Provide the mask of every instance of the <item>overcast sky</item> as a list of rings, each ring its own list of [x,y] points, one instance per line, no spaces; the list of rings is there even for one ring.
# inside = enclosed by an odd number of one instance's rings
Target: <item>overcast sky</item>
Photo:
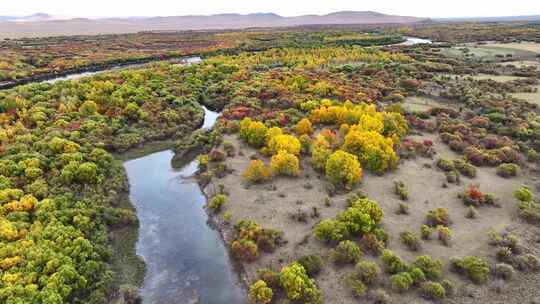
[[[130,16],[165,16],[199,14],[238,13],[272,12],[285,16],[291,16],[307,14],[325,14],[331,12],[346,10],[364,11],[369,10],[390,14],[426,17],[503,16],[540,14],[540,0],[514,0],[510,1],[496,0],[446,0],[442,1],[432,0],[316,0],[162,0],[139,1],[135,0],[16,0],[2,0],[0,7],[0,15],[26,15],[42,12],[54,15],[85,17]]]

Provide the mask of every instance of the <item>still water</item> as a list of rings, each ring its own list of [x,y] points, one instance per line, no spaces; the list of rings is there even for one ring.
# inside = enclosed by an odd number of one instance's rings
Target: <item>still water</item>
[[[218,232],[207,225],[208,217],[203,208],[206,200],[196,182],[189,178],[196,172],[198,163],[194,159],[178,171],[172,168],[171,161],[174,152],[168,150],[125,162],[125,166],[130,184],[130,199],[135,206],[140,223],[137,252],[144,260],[147,266],[147,271],[141,293],[144,303],[172,304],[177,303],[229,303],[233,304],[246,302],[244,292],[239,283],[238,277],[232,268],[228,254]],[[206,109],[204,128],[211,128],[219,114]]]

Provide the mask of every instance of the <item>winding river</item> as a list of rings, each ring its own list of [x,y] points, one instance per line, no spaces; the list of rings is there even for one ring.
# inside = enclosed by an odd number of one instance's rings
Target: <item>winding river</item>
[[[172,169],[171,162],[174,154],[171,150],[167,150],[124,162],[130,186],[130,198],[136,209],[140,221],[139,234],[136,250],[146,263],[147,269],[140,295],[144,304],[185,304],[244,303],[246,296],[237,274],[234,270],[227,251],[218,232],[207,225],[208,215],[203,209],[206,199],[198,185],[191,177],[196,172],[198,164],[196,160],[188,160],[186,165],[179,169]],[[145,64],[132,64],[91,72],[77,73],[44,81],[52,83],[62,80],[72,80],[110,71],[140,67]],[[212,128],[219,114],[205,108],[205,119],[202,128]],[[431,43],[431,41],[407,36],[407,41],[401,44],[411,45],[421,43]],[[182,59],[179,64],[193,64],[203,61],[199,56]]]
[[[137,254],[143,258],[147,267],[147,271],[141,293],[143,303],[244,303],[245,296],[237,275],[231,265],[227,251],[218,232],[207,224],[208,217],[203,208],[206,200],[197,183],[190,177],[196,172],[198,163],[195,159],[179,170],[172,169],[171,162],[173,155],[171,149],[128,161],[124,163],[130,185],[130,198],[136,209],[140,223]],[[206,109],[203,128],[211,128],[219,114]]]

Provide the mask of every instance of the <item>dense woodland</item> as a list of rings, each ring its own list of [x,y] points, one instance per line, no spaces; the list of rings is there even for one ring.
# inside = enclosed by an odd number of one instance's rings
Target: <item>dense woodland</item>
[[[245,184],[263,184],[277,178],[300,178],[306,162],[326,179],[328,194],[351,193],[350,204],[333,218],[320,219],[312,232],[339,265],[355,264],[355,272],[346,282],[354,296],[385,300],[385,287],[399,293],[414,289],[428,299],[442,299],[452,295],[453,283],[442,274],[446,265],[467,280],[481,285],[493,276],[504,277],[515,270],[536,271],[540,268],[539,258],[518,248],[519,241],[505,235],[494,235],[500,260],[496,268],[488,257],[467,256],[454,259],[447,265],[425,253],[409,263],[386,248],[389,237],[382,224],[385,217],[378,202],[356,193],[365,173],[384,175],[400,166],[401,159],[432,156],[432,142],[406,139],[407,134],[431,133],[463,157],[456,160],[439,159],[437,165],[453,184],[462,176],[474,177],[477,167],[497,167],[497,173],[509,178],[525,168],[535,169],[540,157],[540,121],[537,105],[510,97],[512,92],[533,92],[540,78],[538,69],[498,64],[501,57],[486,63],[464,56],[447,56],[444,52],[450,45],[379,46],[404,41],[397,33],[412,34],[450,42],[511,39],[538,41],[540,28],[533,25],[437,25],[395,29],[386,34],[347,30],[265,31],[202,33],[149,33],[114,36],[6,40],[0,44],[0,82],[68,69],[153,56],[206,55],[204,63],[183,66],[168,62],[153,63],[141,68],[101,74],[80,80],[31,84],[0,91],[0,302],[8,304],[31,303],[106,303],[118,290],[117,274],[113,271],[110,233],[120,227],[138,224],[133,210],[119,204],[127,189],[126,175],[115,155],[154,141],[175,140],[174,149],[179,156],[190,150],[201,151],[199,179],[203,185],[230,173],[225,160],[236,151],[220,138],[232,134],[258,153],[242,176]],[[249,288],[250,303],[268,303],[282,299],[304,303],[321,303],[323,290],[318,289],[316,275],[321,262],[319,256],[305,256],[279,270],[262,269]],[[283,233],[247,219],[226,226],[234,232],[230,250],[241,263],[251,263],[283,244]],[[452,242],[451,221],[445,208],[429,210],[420,234],[404,231],[398,238],[414,251],[424,239],[436,236],[445,247]],[[520,188],[516,193],[518,215],[532,225],[540,224],[540,206],[534,199],[534,189]],[[473,216],[479,207],[496,205],[496,198],[472,185],[461,196]],[[404,105],[410,96],[427,96],[454,103],[451,107],[433,106],[426,110],[407,110]],[[195,131],[203,122],[203,105],[223,112],[215,131]],[[214,213],[226,212],[228,200],[226,191],[211,198],[207,207]],[[479,73],[524,77],[508,82],[472,79]],[[406,183],[396,181],[396,195],[407,199]],[[362,252],[375,258],[368,261],[361,259]]]

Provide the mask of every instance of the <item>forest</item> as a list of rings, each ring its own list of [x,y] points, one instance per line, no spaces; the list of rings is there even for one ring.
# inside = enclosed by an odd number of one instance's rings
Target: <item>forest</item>
[[[540,156],[540,46],[540,26],[533,24],[510,23],[438,24],[373,28],[299,28],[204,32],[146,33],[119,35],[34,38],[0,41],[0,81],[15,85],[18,80],[125,62],[152,61],[141,67],[102,73],[76,80],[19,85],[0,91],[0,302],[8,304],[33,303],[138,303],[135,295],[119,288],[124,283],[114,255],[118,251],[111,239],[116,230],[139,224],[135,210],[123,201],[129,188],[120,155],[156,142],[168,142],[179,160],[189,153],[199,153],[197,179],[208,200],[206,207],[233,258],[239,263],[249,303],[390,303],[431,301],[447,303],[492,303],[500,298],[516,304],[540,297],[537,289],[540,267],[540,204],[536,198]],[[196,131],[204,122],[203,106],[222,112],[214,129]],[[203,63],[184,65],[166,59],[192,55],[203,56]],[[408,35],[432,39],[432,44],[402,45]]]

